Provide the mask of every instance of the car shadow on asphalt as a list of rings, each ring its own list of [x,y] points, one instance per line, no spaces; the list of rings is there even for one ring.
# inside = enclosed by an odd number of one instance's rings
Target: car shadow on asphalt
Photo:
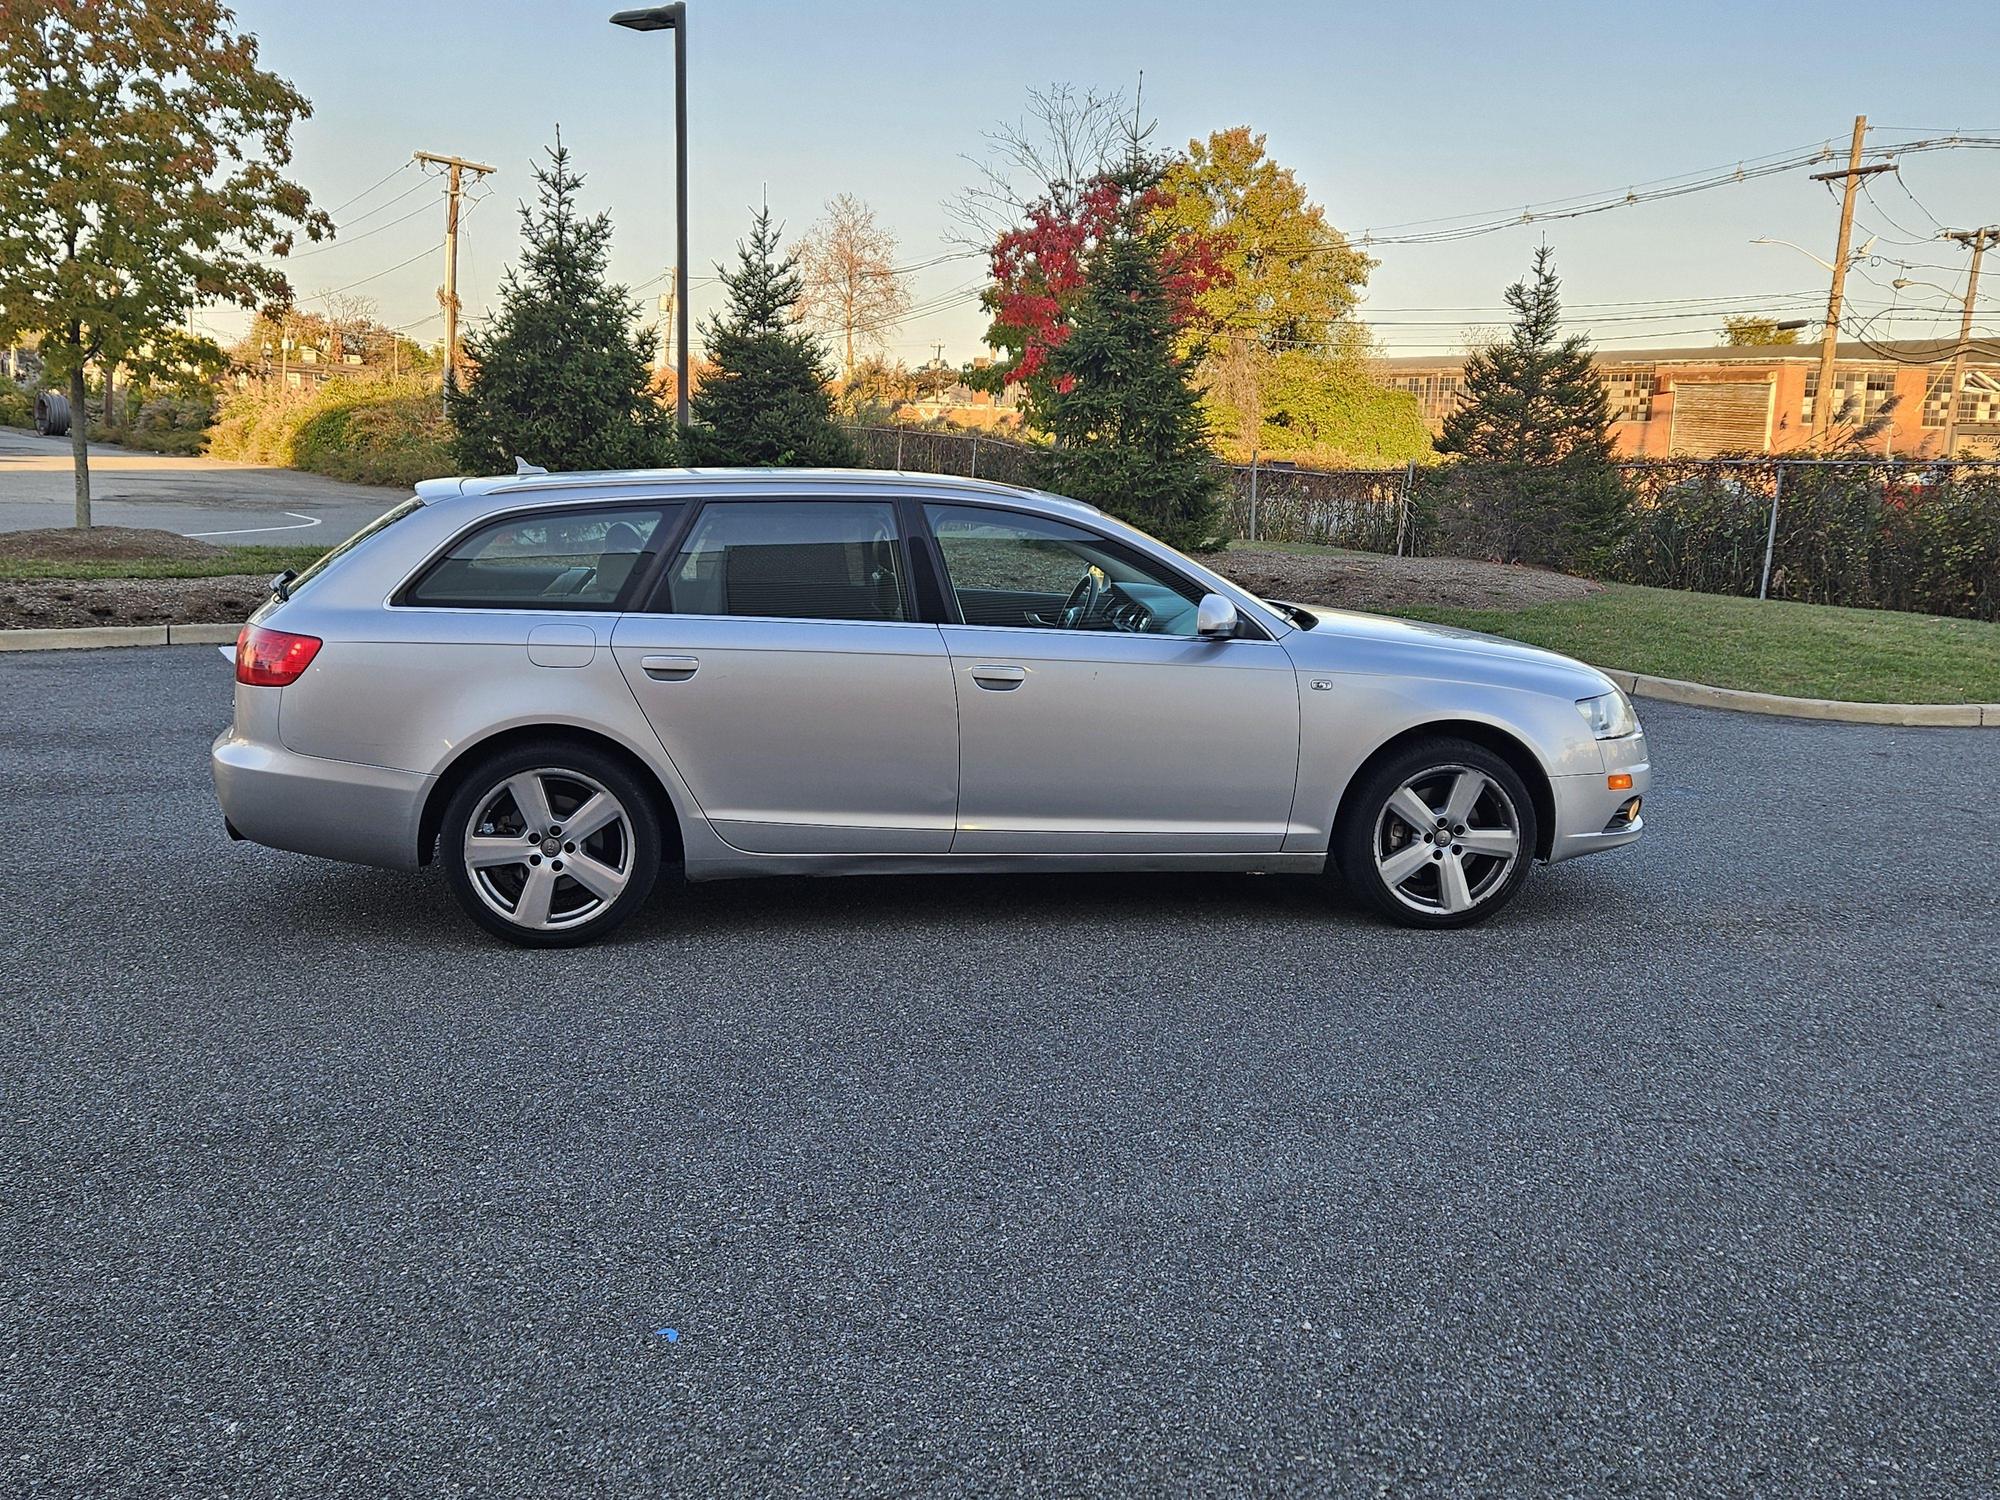
[[[794,936],[804,942],[859,937],[888,928],[962,934],[1027,929],[1048,938],[1071,926],[1088,926],[1099,938],[1127,929],[1137,941],[1163,927],[1294,929],[1303,939],[1330,929],[1392,929],[1334,879],[1314,876],[1219,873],[1100,873],[1015,875],[780,877],[687,883],[669,868],[645,908],[602,942],[607,946]],[[496,945],[459,911],[439,870],[406,873],[359,869],[281,856],[284,870],[271,873],[281,884],[296,884],[323,925],[378,940],[401,932],[424,947]],[[1515,901],[1488,928],[1572,928],[1588,914],[1638,899],[1612,861],[1597,869],[1583,872],[1573,865],[1537,869]]]

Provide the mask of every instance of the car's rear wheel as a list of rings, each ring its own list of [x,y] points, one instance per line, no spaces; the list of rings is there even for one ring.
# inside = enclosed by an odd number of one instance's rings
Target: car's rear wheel
[[[653,794],[620,760],[585,746],[553,742],[518,745],[479,764],[453,795],[442,820],[438,854],[457,899],[471,917],[488,930],[521,946],[552,947],[587,943],[614,929],[647,899],[659,870],[662,837]]]
[[[1532,865],[1538,838],[1535,804],[1519,774],[1502,757],[1470,741],[1438,736],[1416,742],[1375,767],[1355,791],[1336,835],[1336,863],[1351,888],[1399,925],[1428,928],[1459,928],[1484,920],[1514,898]]]

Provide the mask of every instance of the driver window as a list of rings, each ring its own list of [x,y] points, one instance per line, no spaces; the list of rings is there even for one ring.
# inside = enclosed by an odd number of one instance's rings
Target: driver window
[[[963,621],[968,625],[1098,630],[1193,637],[1198,601],[1179,580],[1149,569],[1121,547],[1077,526],[1026,514],[959,506],[925,507]]]
[[[543,608],[573,610],[606,610],[614,608],[620,592],[646,552],[663,519],[661,509],[596,509],[512,517],[478,530],[453,547],[408,591],[409,604],[464,608]]]

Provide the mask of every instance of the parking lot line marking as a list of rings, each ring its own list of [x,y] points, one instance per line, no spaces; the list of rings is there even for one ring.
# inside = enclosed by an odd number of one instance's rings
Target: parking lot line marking
[[[262,532],[304,529],[322,524],[320,519],[293,512],[280,512],[296,519],[300,525],[212,531],[183,534],[192,538],[199,538],[226,535],[252,534]]]

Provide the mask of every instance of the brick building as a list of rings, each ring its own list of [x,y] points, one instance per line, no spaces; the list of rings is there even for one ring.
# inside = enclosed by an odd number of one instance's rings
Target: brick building
[[[1703,456],[1734,451],[1786,452],[1808,446],[1817,396],[1819,346],[1791,345],[1599,351],[1596,362],[1609,397],[1618,452],[1625,457]],[[1839,411],[1849,411],[1848,424],[1869,421],[1896,397],[1890,425],[1868,445],[1892,457],[1943,457],[1953,342],[1905,340],[1838,344],[1835,376]],[[2000,340],[1974,340],[1968,347],[1958,423],[1958,448],[1984,456],[2000,455]],[[1417,394],[1427,426],[1435,436],[1445,415],[1461,400],[1463,356],[1386,358],[1378,363],[1387,385]]]

